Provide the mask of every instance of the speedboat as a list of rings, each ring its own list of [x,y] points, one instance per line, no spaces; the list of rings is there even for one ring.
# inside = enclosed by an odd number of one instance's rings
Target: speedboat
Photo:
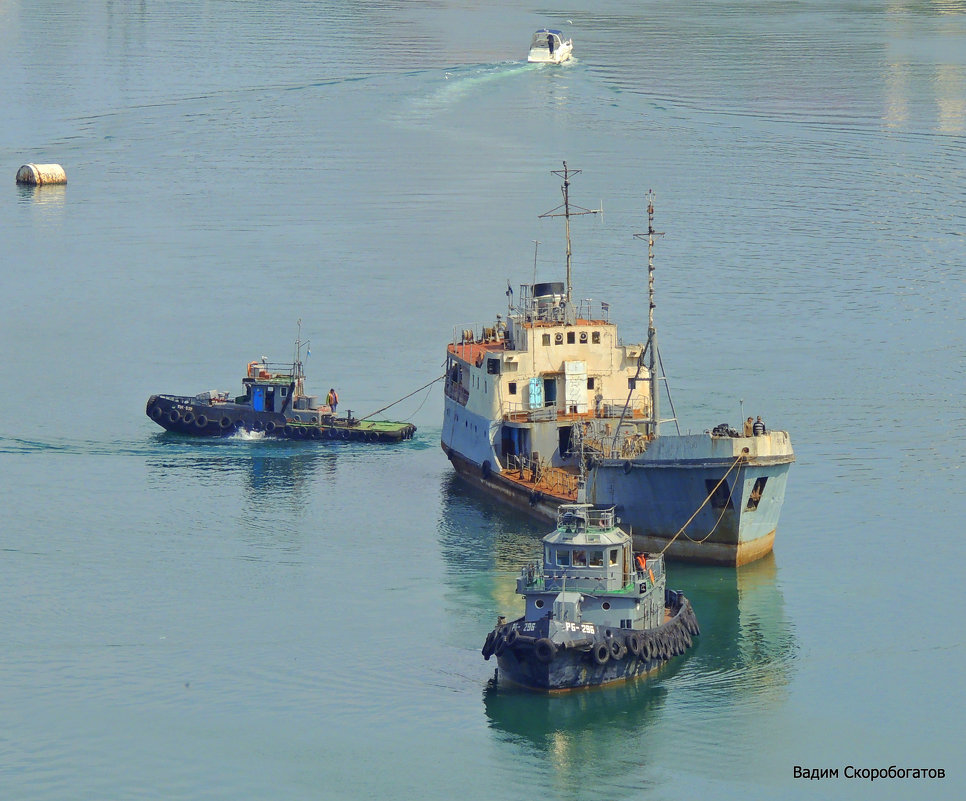
[[[545,63],[558,64],[571,59],[573,48],[572,39],[564,40],[561,31],[552,29],[543,28],[535,32],[531,41],[527,60],[531,63]]]

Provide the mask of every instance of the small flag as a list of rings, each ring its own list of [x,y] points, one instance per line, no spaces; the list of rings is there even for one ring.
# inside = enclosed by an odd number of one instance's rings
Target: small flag
[[[311,351],[310,347],[308,348],[307,349],[307,356],[311,356]]]
[[[508,280],[506,293],[507,298],[512,297],[513,293],[513,292],[512,288]]]
[[[602,310],[606,312],[609,311],[609,303],[605,302],[601,302],[601,306]]]

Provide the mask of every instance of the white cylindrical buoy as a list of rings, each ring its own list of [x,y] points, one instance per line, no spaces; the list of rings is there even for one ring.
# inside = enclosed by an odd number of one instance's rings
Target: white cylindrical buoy
[[[65,170],[58,164],[27,164],[20,167],[16,179],[18,184],[42,185],[47,184],[65,184],[67,180]]]

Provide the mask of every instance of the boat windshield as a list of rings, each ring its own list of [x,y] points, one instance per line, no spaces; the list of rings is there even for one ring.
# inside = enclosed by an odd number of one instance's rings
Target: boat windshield
[[[552,40],[555,48],[559,47],[562,42],[559,32],[547,30],[542,30],[536,32],[533,36],[531,43],[531,49],[540,49],[549,50],[549,40]]]

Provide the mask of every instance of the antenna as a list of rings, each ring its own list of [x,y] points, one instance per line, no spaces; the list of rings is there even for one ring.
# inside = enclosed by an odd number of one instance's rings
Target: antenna
[[[570,177],[580,174],[581,170],[569,170],[566,161],[563,161],[563,171],[550,171],[555,175],[564,179],[561,189],[563,197],[563,204],[539,216],[538,219],[564,216],[566,223],[565,227],[566,237],[566,300],[569,306],[571,301],[572,291],[572,286],[570,220],[571,216],[600,213],[602,209],[588,209],[577,206],[571,206],[569,196]]]
[[[648,338],[646,347],[649,351],[650,388],[652,412],[652,432],[656,437],[659,426],[659,388],[656,373],[657,355],[656,357],[657,343],[656,330],[654,320],[655,299],[654,288],[654,236],[664,236],[664,233],[655,231],[653,226],[655,193],[650,188],[646,194],[647,203],[648,227],[647,234],[633,234],[636,239],[648,238],[648,297],[649,301],[648,324]]]

